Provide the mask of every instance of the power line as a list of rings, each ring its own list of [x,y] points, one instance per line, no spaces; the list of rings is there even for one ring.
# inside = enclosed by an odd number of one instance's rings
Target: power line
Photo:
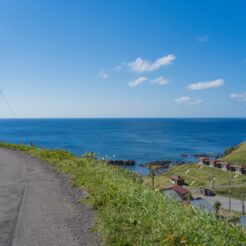
[[[7,99],[3,93],[1,89],[0,90],[0,95],[7,106],[9,110],[15,119],[16,118],[17,118],[16,114],[15,113]]]

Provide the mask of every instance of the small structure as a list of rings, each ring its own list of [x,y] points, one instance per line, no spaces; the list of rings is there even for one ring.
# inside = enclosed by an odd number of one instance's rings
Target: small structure
[[[222,163],[222,169],[226,171],[229,171],[230,169],[230,164],[226,162],[224,163]]]
[[[214,167],[218,168],[222,168],[222,164],[219,160],[215,160],[214,163]]]
[[[241,173],[246,175],[246,165],[242,165],[241,168]]]
[[[236,167],[236,165],[232,165],[231,163],[229,170],[232,172],[236,172],[237,165]]]
[[[215,162],[214,160],[209,160],[209,166],[211,167],[215,167],[215,164],[214,166]]]
[[[220,168],[227,171],[235,172],[239,174],[246,174],[246,165],[237,165],[226,162],[223,162],[217,159],[218,160],[211,160],[207,157],[200,157],[199,160],[199,164],[204,165],[208,165],[208,166],[216,168]]]
[[[209,165],[209,158],[207,157],[200,157],[199,160],[199,164],[204,165]]]
[[[181,176],[174,174],[176,175],[172,175],[170,179],[171,179],[171,181],[175,183],[177,185],[184,185],[185,181],[184,183],[184,178],[181,177]]]
[[[164,193],[167,197],[174,199],[178,201],[182,201],[187,200],[188,196],[189,198],[190,193],[187,189],[183,187],[178,185],[173,185],[175,186],[171,186],[166,188],[161,189],[160,191]]]
[[[222,168],[222,163],[218,160],[209,160],[209,166],[211,167]]]
[[[235,167],[236,173],[242,174],[246,174],[246,165],[240,165],[242,166],[237,166]]]
[[[207,196],[215,196],[215,193],[211,190],[207,188],[200,188],[200,192],[204,195]]]
[[[214,210],[213,206],[205,199],[195,199],[190,201],[190,205],[194,208],[199,209],[197,210],[202,210],[209,213],[212,213]]]

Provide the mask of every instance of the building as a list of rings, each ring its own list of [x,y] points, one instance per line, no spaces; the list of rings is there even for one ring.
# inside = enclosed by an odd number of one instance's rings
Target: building
[[[185,188],[179,185],[175,185],[165,188],[161,189],[160,191],[165,194],[168,198],[171,198],[177,201],[181,201],[180,202],[188,199],[190,195],[190,192]]]
[[[232,165],[231,163],[229,171],[230,170],[232,172],[236,172],[237,166],[236,165]]]
[[[239,174],[246,174],[246,165],[237,165],[225,162],[223,162],[219,160],[211,160],[207,157],[200,157],[199,160],[199,164],[203,165],[207,165],[211,167],[220,168],[227,171],[235,172]]]
[[[201,195],[202,194],[206,196],[215,196],[215,194],[211,189],[205,188],[200,188]]]
[[[241,168],[241,172],[242,174],[246,174],[246,165],[242,165]]]
[[[218,168],[222,168],[222,164],[221,161],[215,160],[214,163],[214,167]]]
[[[204,165],[209,165],[209,158],[207,157],[200,157],[199,160],[199,164]]]
[[[211,167],[222,168],[222,163],[218,160],[209,160],[209,166]]]
[[[241,166],[236,166],[235,171],[236,169],[236,173],[242,174],[246,174],[246,165],[239,165]]]
[[[177,185],[184,185],[185,184],[184,180],[185,179],[178,175],[172,175],[170,178],[172,182],[173,182]]]
[[[230,163],[224,162],[226,163],[222,163],[222,169],[228,171],[230,170]]]

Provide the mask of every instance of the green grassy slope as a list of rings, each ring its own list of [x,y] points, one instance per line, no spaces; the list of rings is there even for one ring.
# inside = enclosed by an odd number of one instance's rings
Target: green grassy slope
[[[202,186],[211,187],[213,177],[215,177],[215,182],[216,186],[224,185],[228,184],[230,177],[231,179],[231,184],[241,184],[243,179],[245,179],[245,175],[241,175],[234,173],[228,172],[217,168],[213,168],[191,163],[193,164],[189,164],[179,165],[171,167],[168,171],[161,175],[156,177],[156,187],[164,187],[172,184],[170,180],[170,175],[177,174],[185,178],[185,182],[189,185],[190,188],[194,187],[198,187]],[[145,182],[150,183],[150,177],[145,178]]]
[[[107,165],[92,158],[82,158],[76,157],[68,152],[60,150],[55,150],[39,149],[29,146],[5,144],[0,144],[0,146],[7,148],[20,150],[25,152],[51,164],[59,171],[71,175],[73,184],[83,188],[89,193],[89,200],[98,213],[99,220],[96,228],[103,238],[106,245],[149,245],[233,245],[244,245],[246,242],[246,235],[240,226],[231,226],[226,222],[215,218],[215,216],[193,210],[191,207],[176,203],[167,199],[159,191],[154,191],[143,185],[138,177],[119,168]]]
[[[246,142],[243,142],[236,148],[232,152],[221,158],[222,161],[225,161],[230,162],[234,164],[242,165],[242,164],[246,165]]]

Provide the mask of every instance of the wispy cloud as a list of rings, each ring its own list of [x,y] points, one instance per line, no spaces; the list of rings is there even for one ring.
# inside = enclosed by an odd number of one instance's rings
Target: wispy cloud
[[[230,96],[230,98],[240,102],[246,102],[246,92],[244,93],[239,94],[241,93],[232,93]]]
[[[174,55],[170,54],[171,55],[164,56],[157,59],[153,62],[151,62],[147,60],[145,60],[140,57],[138,57],[135,61],[127,63],[126,65],[133,71],[138,73],[151,72],[159,69],[164,66],[171,64],[176,58]]]
[[[173,101],[175,101],[175,103],[182,104],[186,104],[191,100],[190,97],[186,96],[182,96],[182,97],[177,98]]]
[[[105,79],[109,76],[106,72],[105,70],[103,70],[99,71],[99,73],[97,75],[97,77],[102,78],[100,79]]]
[[[202,103],[203,101],[200,99],[193,99],[188,96],[181,96],[183,97],[176,98],[174,101],[175,103],[180,104],[184,104],[197,105]]]
[[[194,83],[189,85],[188,88],[191,90],[201,90],[213,88],[219,87],[223,85],[224,84],[224,80],[222,79],[218,79],[216,80],[208,81],[204,82],[200,82]]]
[[[169,82],[169,80],[165,78],[164,78],[161,76],[155,79],[151,80],[151,83],[158,85],[167,85]]]
[[[135,87],[142,83],[148,79],[147,77],[140,77],[135,80],[130,81],[128,84],[129,87]]]
[[[202,103],[204,102],[200,99],[192,99],[190,102],[191,105],[197,105]]]
[[[118,72],[122,71],[123,67],[120,65],[115,67],[114,66],[114,70]]]
[[[208,42],[208,37],[209,39],[208,35],[206,35],[198,37],[197,41],[198,39],[198,41],[203,43]]]

